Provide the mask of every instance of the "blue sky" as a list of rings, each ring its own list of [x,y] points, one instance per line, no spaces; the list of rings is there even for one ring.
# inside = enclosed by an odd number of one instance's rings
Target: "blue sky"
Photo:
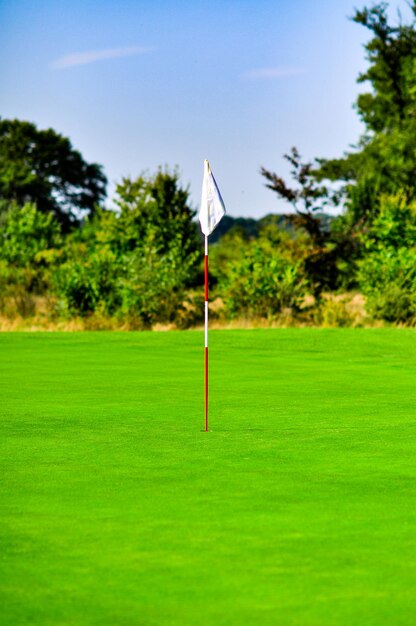
[[[179,166],[183,183],[190,185],[193,206],[198,207],[204,158],[209,158],[229,213],[234,216],[260,216],[286,208],[265,186],[258,170],[261,165],[285,175],[289,169],[281,156],[295,144],[306,158],[338,156],[357,140],[362,128],[352,105],[360,88],[356,83],[357,74],[365,68],[363,46],[368,32],[348,19],[355,9],[372,3],[352,0],[230,0],[226,1],[110,0],[0,0],[0,37],[2,53],[0,60],[0,116],[31,120],[41,128],[52,127],[67,136],[88,161],[101,162],[110,181],[109,194],[113,195],[115,183],[125,176],[136,176],[145,169],[152,173],[160,165]],[[401,6],[406,15],[405,3],[392,3],[392,7]]]

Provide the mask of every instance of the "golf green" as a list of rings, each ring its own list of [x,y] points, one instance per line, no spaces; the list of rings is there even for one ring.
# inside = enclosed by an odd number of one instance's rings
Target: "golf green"
[[[210,433],[203,433],[203,336],[201,332],[139,333],[4,333],[0,335],[1,559],[1,625],[144,626],[404,625],[414,624],[416,607],[416,332],[397,329],[363,330],[285,329],[210,332]]]

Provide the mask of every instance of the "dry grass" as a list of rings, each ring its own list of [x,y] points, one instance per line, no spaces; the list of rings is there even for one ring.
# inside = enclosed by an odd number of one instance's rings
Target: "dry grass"
[[[383,322],[369,318],[365,308],[365,297],[360,293],[329,294],[323,296],[321,303],[318,306],[312,296],[306,298],[301,313],[294,314],[290,309],[283,310],[281,314],[270,319],[246,317],[241,317],[230,320],[225,317],[223,300],[216,298],[210,305],[210,329],[243,329],[309,327],[382,327],[388,325]],[[25,332],[48,331],[52,332],[59,331],[67,332],[82,331],[120,331],[141,330],[138,326],[128,319],[122,320],[103,316],[102,314],[94,314],[85,317],[61,318],[50,314],[50,302],[45,298],[36,298],[34,314],[29,316],[20,315],[15,311],[0,315],[0,332],[21,331]],[[167,331],[185,328],[199,330],[203,329],[203,321],[193,322],[197,317],[193,307],[190,311],[191,318],[187,325],[182,318],[181,323],[158,323],[153,326],[154,331]]]

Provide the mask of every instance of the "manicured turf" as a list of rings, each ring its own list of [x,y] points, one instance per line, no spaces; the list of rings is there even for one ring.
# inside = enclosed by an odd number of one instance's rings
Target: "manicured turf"
[[[416,613],[416,333],[404,330],[292,330],[217,331],[211,333],[211,433],[202,432],[203,337],[200,332],[108,334],[4,334],[0,335],[1,499],[1,596],[0,623],[6,625],[216,626],[413,625]]]

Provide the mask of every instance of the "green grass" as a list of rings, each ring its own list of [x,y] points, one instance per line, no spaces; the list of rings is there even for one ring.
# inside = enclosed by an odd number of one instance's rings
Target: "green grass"
[[[211,432],[203,433],[203,336],[198,332],[168,333],[0,334],[1,596],[1,625],[222,626],[404,625],[414,624],[416,609],[416,333],[408,330],[341,330],[292,329],[211,332]]]

